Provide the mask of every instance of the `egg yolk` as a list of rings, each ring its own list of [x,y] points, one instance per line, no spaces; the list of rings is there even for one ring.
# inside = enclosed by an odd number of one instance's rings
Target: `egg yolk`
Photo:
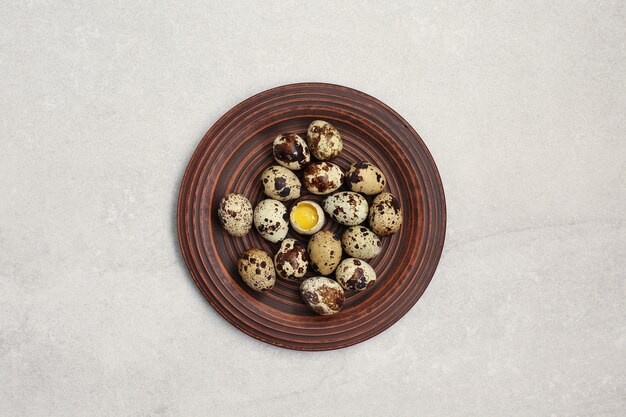
[[[308,204],[298,204],[295,208],[293,212],[293,219],[298,225],[302,230],[308,230],[314,227],[318,222],[318,217],[317,210],[312,205]]]

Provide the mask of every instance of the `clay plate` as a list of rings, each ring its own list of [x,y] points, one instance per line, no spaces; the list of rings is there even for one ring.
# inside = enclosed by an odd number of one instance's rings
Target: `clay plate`
[[[250,336],[280,347],[301,350],[332,350],[356,344],[379,334],[405,315],[424,292],[434,273],[444,245],[446,218],[444,194],[437,168],[425,144],[409,124],[391,108],[367,94],[342,86],[317,83],[302,83],[282,86],[262,92],[240,103],[217,121],[200,142],[188,165],[181,184],[177,217],[179,241],[183,256],[193,279],[204,296],[217,311],[233,325]],[[324,119],[337,127],[344,139],[344,152],[334,162],[345,169],[353,162],[366,159],[381,168],[388,180],[387,190],[399,198],[404,212],[404,224],[398,234],[383,238],[383,252],[370,263],[380,277],[375,286],[362,293],[348,293],[344,309],[337,315],[326,317],[314,315],[300,300],[298,284],[279,280],[272,291],[260,294],[247,288],[237,273],[237,260],[244,250],[256,247],[265,250],[273,257],[279,245],[266,242],[254,229],[244,238],[233,238],[223,231],[217,217],[217,204],[225,194],[234,192],[246,195],[254,205],[264,198],[259,181],[261,172],[273,163],[270,143],[279,133],[294,132],[305,138],[308,124],[315,119]],[[326,227],[341,233],[343,227],[327,221]],[[289,235],[306,244],[307,240],[291,231]]]

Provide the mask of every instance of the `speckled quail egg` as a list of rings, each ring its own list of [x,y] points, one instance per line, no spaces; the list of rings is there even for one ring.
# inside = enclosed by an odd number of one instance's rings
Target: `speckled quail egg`
[[[369,221],[371,229],[379,236],[385,236],[390,235],[398,231],[403,221],[403,214],[398,200],[391,193],[381,193],[374,199],[369,211]]]
[[[272,289],[275,283],[275,274],[274,265],[270,256],[265,252],[259,249],[250,249],[243,254],[238,263],[238,271],[244,282],[251,288],[256,291],[263,292]]]
[[[238,237],[246,235],[249,231],[252,225],[253,215],[252,206],[249,200],[244,195],[232,193],[227,195],[221,199],[218,208],[218,217],[223,227],[230,235]]]
[[[282,134],[275,138],[273,142],[273,155],[276,161],[281,165],[291,170],[300,170],[309,164],[311,159],[310,151],[304,139],[303,139],[297,134],[290,133],[288,134]]]
[[[286,208],[281,202],[271,199],[262,200],[254,209],[254,225],[263,238],[271,242],[275,243],[284,239],[288,231],[288,217]]]
[[[369,195],[378,194],[384,190],[386,183],[386,178],[380,169],[368,162],[363,161],[352,164],[346,174],[346,184],[352,191],[359,192]]]
[[[311,193],[320,195],[332,193],[338,189],[342,184],[344,180],[344,173],[340,167],[330,162],[320,162],[316,163],[313,163],[305,168],[303,180],[305,186]]]
[[[343,148],[343,141],[337,129],[329,123],[321,120],[314,120],[309,126],[307,133],[307,141],[311,152],[318,160],[328,160],[338,157]]]
[[[352,226],[362,223],[368,217],[368,204],[365,198],[358,193],[345,191],[346,192],[341,192],[335,193],[326,198],[324,204],[324,210],[330,215],[332,219],[343,225]]]
[[[264,189],[264,193],[271,198],[281,201],[285,201],[294,199],[300,197],[301,185],[300,181],[292,171],[282,166],[275,165],[266,169],[262,174],[261,179]]]
[[[283,240],[279,249],[274,258],[274,264],[278,276],[289,280],[296,281],[304,276],[309,268],[308,255],[303,245],[299,242],[293,239],[288,238]]]
[[[311,235],[319,231],[323,227],[325,220],[325,216],[323,210],[316,202],[310,201],[301,201],[291,207],[290,218],[290,222],[293,229],[299,233],[306,235]]]
[[[341,309],[345,301],[345,294],[343,288],[335,281],[326,277],[312,277],[303,281],[300,286],[300,291],[302,299],[309,308],[316,313],[322,315],[329,315],[338,313]]]
[[[380,253],[382,248],[380,238],[373,232],[369,229],[363,226],[354,226],[347,229],[343,234],[341,240],[343,250],[351,257],[363,259],[370,259],[376,256]]]
[[[336,273],[337,282],[346,290],[352,290],[361,291],[374,285],[377,277],[375,271],[368,263],[363,260],[352,258],[347,258],[342,261],[337,268]]]
[[[313,235],[309,241],[308,246],[308,250],[311,267],[322,275],[327,275],[333,272],[341,260],[342,252],[341,244],[339,239],[332,231],[324,230]]]

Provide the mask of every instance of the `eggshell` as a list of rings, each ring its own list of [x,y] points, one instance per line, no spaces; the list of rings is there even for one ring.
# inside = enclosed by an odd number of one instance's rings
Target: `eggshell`
[[[337,281],[344,289],[349,290],[361,291],[374,285],[377,277],[373,268],[364,260],[352,258],[347,258],[342,261],[337,268],[336,273],[336,277]]]
[[[391,193],[382,193],[374,199],[369,211],[369,221],[371,229],[379,236],[386,236],[395,233],[399,230],[403,220],[403,214],[398,200]]]
[[[297,134],[290,133],[288,134],[282,134],[275,138],[273,142],[273,155],[278,164],[291,170],[299,170],[310,164],[311,156],[307,143]]]
[[[335,281],[326,277],[312,277],[303,281],[300,286],[300,291],[302,299],[309,308],[316,313],[322,315],[329,315],[338,313],[341,309],[345,301],[345,294],[343,288]]]
[[[222,198],[218,206],[218,217],[225,230],[232,236],[239,237],[246,235],[249,231],[251,227],[253,218],[253,212],[251,203],[244,195],[232,193],[234,194],[229,194]]]
[[[318,160],[330,160],[336,158],[342,152],[343,146],[343,141],[337,129],[328,122],[321,120],[314,120],[309,126],[307,133],[307,141],[311,152]]]
[[[269,197],[276,200],[283,201],[291,200],[299,197],[301,190],[301,183],[297,176],[290,170],[277,164],[266,169],[261,176],[261,181],[264,188],[264,193]]]
[[[271,199],[267,199],[262,201],[254,208],[254,223],[255,227],[262,237],[271,242],[275,243],[284,239],[288,231],[288,217],[286,208],[281,202]]]
[[[369,229],[363,226],[354,226],[347,229],[343,234],[341,239],[343,250],[350,256],[354,258],[366,259],[370,259],[376,256],[381,252],[382,246],[380,238],[373,232]]]
[[[308,269],[309,264],[307,251],[301,243],[293,239],[288,238],[282,241],[280,248],[274,258],[274,263],[277,275],[282,278],[289,280],[296,281],[304,276]]]
[[[275,283],[275,274],[274,265],[270,256],[265,252],[256,248],[245,251],[238,263],[238,271],[244,282],[252,289],[259,292],[264,292],[272,289]]]
[[[329,162],[319,162],[317,163],[312,163],[305,168],[303,180],[305,186],[311,193],[320,195],[329,194],[337,190],[343,184],[344,178],[343,170],[339,166]]]
[[[379,168],[366,161],[352,163],[346,174],[346,184],[353,192],[360,192],[367,195],[372,195],[380,193],[384,190],[386,183],[386,178]]]
[[[335,193],[326,198],[324,205],[324,209],[330,216],[334,220],[343,225],[352,226],[360,224],[367,219],[369,206],[365,198],[359,194],[353,192],[346,191]]]
[[[339,239],[332,231],[324,230],[313,235],[309,241],[308,250],[311,266],[322,275],[327,275],[333,272],[341,260],[342,252],[341,244]]]

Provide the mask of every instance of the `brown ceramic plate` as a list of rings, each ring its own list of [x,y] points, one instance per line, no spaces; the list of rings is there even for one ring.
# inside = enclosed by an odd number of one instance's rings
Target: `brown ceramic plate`
[[[436,269],[444,243],[446,220],[444,193],[435,163],[421,138],[405,120],[385,104],[367,94],[342,86],[317,83],[302,83],[283,86],[262,92],[237,105],[216,122],[200,142],[185,172],[180,189],[177,218],[180,247],[190,273],[201,292],[218,313],[243,332],[262,341],[286,348],[302,350],[331,350],[353,345],[375,336],[389,327],[407,313],[425,291]],[[237,273],[237,259],[245,250],[256,247],[265,250],[273,257],[279,245],[266,242],[254,229],[244,238],[233,238],[222,229],[217,218],[217,204],[225,194],[234,192],[246,195],[254,205],[264,198],[259,180],[262,171],[274,163],[271,150],[271,142],[279,133],[294,132],[305,138],[309,122],[322,118],[337,127],[344,141],[344,151],[334,162],[345,169],[354,161],[369,160],[383,171],[388,181],[387,190],[399,198],[404,214],[404,224],[397,234],[382,239],[384,251],[370,262],[379,277],[375,286],[361,293],[348,292],[343,310],[337,316],[316,316],[301,301],[296,283],[279,280],[273,290],[262,294],[249,290]],[[326,227],[341,233],[343,227],[327,221]],[[289,235],[306,244],[308,240],[290,231]]]

